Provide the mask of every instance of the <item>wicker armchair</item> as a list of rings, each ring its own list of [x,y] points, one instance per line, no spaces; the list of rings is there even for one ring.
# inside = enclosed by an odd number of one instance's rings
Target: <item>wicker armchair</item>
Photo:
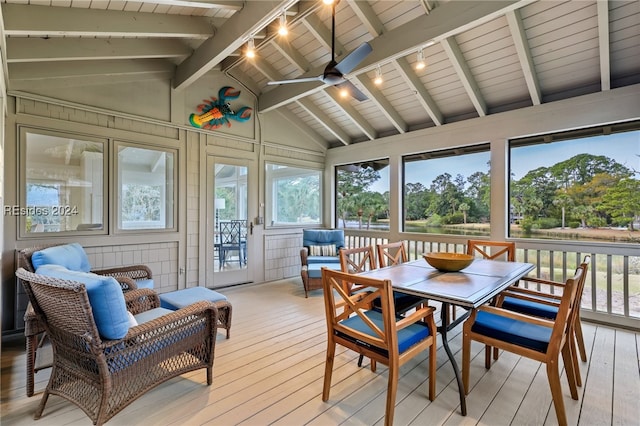
[[[26,389],[27,396],[31,397],[34,393],[34,374],[41,369],[49,368],[51,366],[48,360],[49,357],[44,355],[41,357],[44,361],[36,363],[37,351],[39,347],[38,341],[43,339],[44,326],[38,320],[30,303],[26,311],[24,319],[25,323],[25,331],[27,360]],[[131,265],[122,267],[96,270],[92,270],[91,272],[102,275],[112,276],[118,281],[124,293],[138,288],[136,280],[152,280],[152,273],[150,268],[145,265]],[[32,257],[35,252],[51,247],[62,245],[61,243],[35,246],[18,251],[18,267],[23,268],[29,272],[36,272],[32,261]]]
[[[211,385],[212,381],[217,318],[217,308],[211,302],[198,302],[187,307],[131,327],[124,338],[115,340],[103,340],[98,331],[85,285],[77,282],[31,273],[21,268],[15,273],[22,281],[38,319],[44,327],[53,347],[53,369],[47,386],[34,418],[40,418],[50,395],[58,395],[79,406],[96,425],[103,424],[147,391],[169,379],[188,372],[203,368],[207,369],[207,385]],[[158,295],[150,289],[136,289],[124,294],[127,309],[135,315],[160,306]]]

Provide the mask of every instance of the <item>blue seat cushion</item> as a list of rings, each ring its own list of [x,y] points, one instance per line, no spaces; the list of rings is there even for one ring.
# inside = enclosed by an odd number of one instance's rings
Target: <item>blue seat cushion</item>
[[[84,272],[90,272],[91,266],[85,251],[81,245],[77,243],[71,243],[47,248],[33,253],[31,261],[36,271],[40,266],[49,264],[62,266],[69,270]]]
[[[153,289],[154,287],[154,283],[153,279],[136,279],[135,282],[138,288],[144,288]]]
[[[538,303],[513,297],[505,297],[502,306],[505,309],[534,316],[550,319],[555,319],[558,311],[557,307],[541,303]]]
[[[340,263],[316,263],[308,265],[307,269],[309,278],[322,278],[321,270],[323,266],[329,269],[336,270],[341,270]]]
[[[471,329],[473,332],[531,349],[544,353],[547,349],[552,332],[552,328],[533,324],[502,316],[491,313],[481,311],[477,313],[476,320]]]
[[[170,313],[172,313],[175,311],[170,309],[159,307],[142,312],[133,316],[138,324],[142,324],[149,321],[153,320]]]
[[[398,349],[400,354],[430,336],[430,331],[426,323],[418,322],[398,331]],[[374,333],[374,332],[359,316],[355,315],[339,322],[340,324],[376,338],[380,337]],[[379,328],[384,330],[382,313],[375,310],[371,310],[363,313]],[[356,341],[343,333],[337,332],[337,334],[343,337],[356,342],[360,345],[365,346],[382,354],[388,356],[387,351],[381,348],[372,347],[360,341]]]
[[[105,339],[120,339],[126,336],[129,329],[129,320],[124,297],[121,287],[117,281],[112,277],[85,272],[70,270],[59,265],[41,265],[36,271],[37,274],[45,275],[61,279],[76,281],[85,285],[96,326],[101,337]]]
[[[340,260],[339,257],[335,256],[308,256],[307,259],[307,263],[308,265],[320,263],[325,264],[331,263],[335,263],[340,264]]]
[[[199,301],[209,301],[211,302],[226,301],[227,297],[222,294],[204,287],[194,287],[192,288],[184,289],[161,294],[159,295],[161,302],[161,307],[173,310],[177,310]]]

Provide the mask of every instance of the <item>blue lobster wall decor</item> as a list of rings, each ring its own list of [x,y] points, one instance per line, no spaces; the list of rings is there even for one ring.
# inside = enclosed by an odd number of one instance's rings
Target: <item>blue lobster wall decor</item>
[[[225,86],[220,89],[218,93],[218,98],[211,97],[211,100],[203,100],[203,104],[198,105],[197,110],[199,114],[190,114],[189,121],[193,127],[207,129],[216,129],[225,124],[229,127],[231,127],[230,119],[240,122],[248,121],[251,116],[252,109],[248,107],[242,107],[237,111],[233,110],[228,100],[236,99],[240,96],[240,91],[235,91],[234,87]]]

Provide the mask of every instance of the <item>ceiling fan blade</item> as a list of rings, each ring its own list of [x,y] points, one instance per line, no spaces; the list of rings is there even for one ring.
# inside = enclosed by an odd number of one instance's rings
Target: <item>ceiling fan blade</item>
[[[361,102],[367,100],[369,98],[352,83],[347,80],[339,84],[335,85],[339,90],[345,90],[352,97],[357,100]]]
[[[323,76],[317,76],[319,77],[314,77],[304,78],[285,80],[275,81],[271,81],[267,82],[267,85],[275,85],[284,84],[295,83],[306,82],[323,81]]]
[[[338,63],[335,67],[341,74],[346,74],[352,71],[368,54],[372,52],[372,48],[366,41],[350,53]]]

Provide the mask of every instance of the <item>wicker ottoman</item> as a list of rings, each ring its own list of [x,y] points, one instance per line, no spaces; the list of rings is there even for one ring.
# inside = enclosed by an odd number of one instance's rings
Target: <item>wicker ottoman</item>
[[[199,301],[209,301],[214,303],[218,310],[218,327],[226,328],[226,339],[230,337],[232,307],[226,296],[222,294],[204,287],[194,287],[160,294],[161,307],[173,310],[182,308]]]

